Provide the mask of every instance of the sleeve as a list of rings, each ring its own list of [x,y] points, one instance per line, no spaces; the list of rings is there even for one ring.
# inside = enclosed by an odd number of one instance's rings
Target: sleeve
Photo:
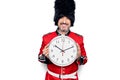
[[[40,50],[38,56],[38,61],[39,61],[46,64],[50,63],[50,60],[46,57],[44,56],[42,50],[44,49],[45,45],[46,45],[44,41],[46,41],[44,39],[44,35],[42,38],[43,39],[42,42]]]
[[[86,52],[84,47],[83,36],[81,36],[81,42],[79,44],[81,52],[81,56],[77,59],[77,63],[80,65],[84,65],[87,61],[88,60],[87,57]]]

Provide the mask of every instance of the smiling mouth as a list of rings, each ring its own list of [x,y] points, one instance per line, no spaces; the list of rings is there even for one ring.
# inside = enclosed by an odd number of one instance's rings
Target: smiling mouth
[[[67,26],[69,24],[65,23],[60,23],[60,25]]]

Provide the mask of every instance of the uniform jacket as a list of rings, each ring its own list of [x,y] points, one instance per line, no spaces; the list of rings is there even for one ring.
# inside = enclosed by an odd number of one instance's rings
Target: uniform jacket
[[[57,36],[61,35],[57,32],[57,30],[53,32],[51,32],[49,33],[44,35],[42,38],[42,40],[43,38],[42,43],[39,54],[38,55],[38,60],[43,63],[47,64],[48,69],[53,72],[59,74],[63,73],[61,74],[65,75],[63,74],[69,74],[74,72],[78,70],[78,65],[84,65],[87,61],[87,57],[86,52],[84,47],[83,36],[70,31],[65,35],[68,36],[72,38],[74,41],[75,39],[75,42],[79,44],[81,51],[81,57],[78,58],[78,60],[77,58],[75,62],[68,66],[62,67],[54,65],[49,59],[42,54],[43,52],[42,51],[47,44],[49,44],[50,41]]]

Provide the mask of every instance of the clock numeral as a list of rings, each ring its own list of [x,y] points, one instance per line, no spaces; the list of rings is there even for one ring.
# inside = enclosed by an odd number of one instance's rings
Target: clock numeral
[[[75,51],[76,50],[73,50],[73,54]]]
[[[73,58],[73,55],[71,55],[71,58]]]
[[[52,48],[51,51],[52,52],[53,52]]]
[[[53,59],[55,56],[56,55],[52,55]]]
[[[70,41],[67,42],[70,44]]]
[[[59,43],[59,40],[56,40],[56,43]]]
[[[65,42],[65,38],[62,38],[61,41],[64,42]]]
[[[68,63],[70,60],[68,57],[67,59]]]
[[[64,60],[62,60],[62,63],[64,63]]]
[[[60,59],[57,58],[56,60],[58,61]]]

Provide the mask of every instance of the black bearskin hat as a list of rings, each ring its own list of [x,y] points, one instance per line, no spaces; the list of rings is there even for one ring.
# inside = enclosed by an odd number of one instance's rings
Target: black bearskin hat
[[[74,0],[56,0],[55,3],[55,7],[54,5],[55,10],[54,21],[55,21],[55,25],[58,25],[58,21],[61,17],[65,16],[70,19],[71,23],[71,26],[73,26],[75,18],[75,14],[74,16],[75,10],[74,12],[75,8],[75,4]]]

